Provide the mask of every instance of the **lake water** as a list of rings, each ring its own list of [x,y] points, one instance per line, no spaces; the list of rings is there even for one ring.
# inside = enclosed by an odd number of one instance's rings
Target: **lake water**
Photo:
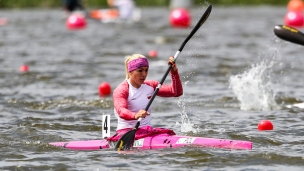
[[[113,114],[113,101],[111,96],[104,98],[99,97],[98,87],[101,82],[109,82],[113,90],[124,78],[124,56],[136,53],[147,55],[150,50],[157,50],[158,58],[149,58],[150,66],[148,79],[160,80],[167,69],[167,59],[175,53],[205,10],[207,5],[191,9],[192,27],[184,29],[172,28],[168,22],[170,11],[166,8],[143,8],[141,21],[134,23],[104,23],[93,20],[87,20],[88,24],[85,30],[71,31],[66,28],[64,15],[60,9],[44,10],[1,10],[0,17],[7,17],[8,23],[0,28],[0,77],[0,145],[1,149],[0,160],[0,170],[173,170],[303,170],[304,162],[303,141],[304,143],[303,109],[295,107],[287,108],[286,105],[301,103],[304,98],[304,79],[300,79],[304,69],[303,47],[278,39],[273,32],[274,25],[283,24],[286,8],[265,6],[253,7],[226,7],[214,6],[209,18],[187,44],[180,55],[177,62],[184,88],[184,95],[179,98],[155,98],[152,119],[153,126],[172,128],[178,135],[186,135],[249,141],[253,142],[253,150],[228,150],[190,147],[171,149],[138,151],[128,154],[120,154],[111,149],[100,151],[80,151],[68,150],[50,146],[48,142],[96,139],[101,139],[102,115],[111,115],[111,135],[115,133],[116,120]],[[257,131],[259,121],[268,119],[273,123],[274,129],[270,131]],[[29,72],[21,73],[18,68],[25,63],[29,66]]]

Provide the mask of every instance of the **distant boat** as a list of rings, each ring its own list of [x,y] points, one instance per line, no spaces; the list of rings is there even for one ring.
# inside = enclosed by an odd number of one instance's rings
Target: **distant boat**
[[[104,9],[90,10],[90,11],[87,15],[87,17],[97,20],[100,20],[102,22],[106,22],[104,23],[111,22],[116,22],[121,21],[120,19],[119,12],[118,10],[114,8],[109,8],[111,9]],[[133,11],[133,14],[131,18],[127,21],[137,22],[141,20],[141,10],[137,8]]]

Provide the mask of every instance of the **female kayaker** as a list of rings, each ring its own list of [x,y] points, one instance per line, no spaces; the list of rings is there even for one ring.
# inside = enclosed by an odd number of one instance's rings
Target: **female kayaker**
[[[125,61],[126,79],[115,89],[113,93],[114,109],[115,116],[117,119],[117,129],[115,135],[106,139],[109,141],[118,141],[122,135],[134,128],[136,124],[138,119],[141,118],[139,129],[136,131],[135,140],[148,136],[164,133],[175,135],[174,131],[169,129],[161,128],[153,128],[150,123],[152,112],[151,113],[152,105],[151,105],[147,112],[144,110],[148,103],[156,88],[159,84],[159,82],[154,80],[146,80],[147,74],[148,76],[149,65],[148,61],[146,57],[140,54],[135,54],[126,57]],[[172,69],[170,70],[171,80],[171,84],[163,84],[160,88],[157,96],[166,97],[180,97],[183,93],[183,89],[178,70],[173,57],[169,57],[168,64],[172,64]]]

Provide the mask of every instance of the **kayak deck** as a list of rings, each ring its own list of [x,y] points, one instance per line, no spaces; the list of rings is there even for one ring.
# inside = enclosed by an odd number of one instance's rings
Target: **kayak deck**
[[[186,146],[194,146],[206,148],[212,148],[233,149],[238,149],[243,150],[248,149],[248,150],[252,149],[252,142],[240,140],[233,140],[223,139],[209,138],[199,137],[185,136],[175,135],[162,134],[154,136],[147,137],[134,141],[133,147],[141,149],[151,149],[172,148],[176,148]],[[112,148],[116,145],[115,144],[104,139],[99,140],[84,140],[80,141],[60,142],[54,142],[50,143],[50,145],[76,150],[96,150]]]

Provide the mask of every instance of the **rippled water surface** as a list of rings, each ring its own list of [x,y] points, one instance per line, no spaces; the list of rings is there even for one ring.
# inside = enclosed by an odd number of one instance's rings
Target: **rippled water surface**
[[[142,21],[135,23],[103,23],[90,19],[86,29],[77,31],[66,30],[64,14],[59,9],[47,10],[1,10],[0,17],[7,17],[8,23],[0,28],[0,86],[0,145],[1,149],[0,166],[1,170],[288,170],[303,170],[304,156],[303,144],[304,138],[303,109],[295,107],[287,108],[286,105],[301,103],[304,98],[304,92],[302,74],[304,70],[303,47],[276,38],[272,31],[275,25],[282,24],[286,9],[282,7],[222,7],[214,6],[209,18],[184,48],[177,61],[184,88],[184,95],[179,98],[166,99],[158,97],[154,100],[154,109],[152,120],[154,126],[172,128],[175,134],[252,141],[253,150],[230,150],[190,147],[171,149],[136,151],[125,154],[118,153],[112,149],[100,151],[80,151],[68,150],[50,146],[48,142],[94,139],[101,139],[102,114],[111,115],[111,135],[115,132],[116,120],[113,115],[113,104],[112,97],[100,98],[98,92],[98,85],[103,82],[109,82],[113,90],[124,78],[124,56],[135,53],[147,54],[152,49],[157,50],[159,57],[149,58],[150,66],[148,79],[160,80],[167,68],[166,61],[168,57],[174,55],[183,41],[206,9],[207,5],[191,9],[192,27],[187,29],[178,29],[170,27],[168,20],[170,11],[166,8],[142,8]],[[257,131],[259,121],[269,119],[275,127],[272,131]],[[30,67],[29,73],[21,73],[18,68],[25,63]]]

